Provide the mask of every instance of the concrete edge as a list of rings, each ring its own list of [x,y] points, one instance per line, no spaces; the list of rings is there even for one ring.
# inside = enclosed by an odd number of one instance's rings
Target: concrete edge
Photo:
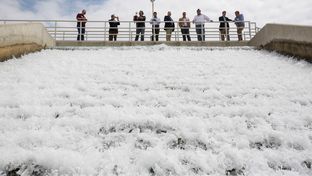
[[[42,49],[54,47],[56,43],[54,39],[50,35],[44,25],[40,23],[23,23],[21,24],[8,24],[0,25],[0,61],[4,61],[14,57],[19,57],[22,55],[33,52],[38,51]]]

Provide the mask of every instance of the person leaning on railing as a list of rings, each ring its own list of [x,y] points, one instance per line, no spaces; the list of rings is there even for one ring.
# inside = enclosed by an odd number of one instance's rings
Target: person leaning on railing
[[[136,34],[135,41],[139,41],[138,40],[141,33],[141,41],[144,41],[145,26],[146,16],[145,18],[144,13],[145,12],[141,11],[139,12],[139,16],[138,16],[137,12],[133,18],[133,20],[136,24]]]
[[[227,17],[226,16],[226,11],[223,11],[222,14],[223,15],[219,17],[219,23],[220,21],[219,29],[221,37],[222,42],[223,41],[225,40],[225,35],[228,42],[229,40],[230,42],[230,38],[229,31],[230,27],[228,21],[234,21],[232,20]]]
[[[86,15],[86,10],[82,10],[82,12],[77,14],[76,18],[77,22],[77,28],[78,32],[77,39],[78,41],[82,41],[84,40],[85,28],[87,20],[88,19],[84,16]]]
[[[168,11],[166,17],[165,15],[164,20],[165,24],[164,29],[166,32],[166,41],[171,41],[171,37],[173,30],[174,32],[175,26],[173,19],[171,17],[171,13],[172,12]]]
[[[239,11],[236,11],[235,13],[235,17],[236,16],[234,20],[235,22],[235,24],[237,27],[238,40],[241,41],[243,40],[242,33],[243,30],[245,26],[244,17],[242,13],[241,15]]]
[[[191,41],[191,38],[189,33],[190,25],[191,25],[190,22],[189,18],[186,17],[186,12],[184,12],[183,11],[182,16],[179,20],[179,27],[181,28],[182,38],[183,36],[183,41],[186,41],[186,37],[188,41]]]
[[[152,24],[152,32],[151,41],[154,41],[154,38],[157,42],[159,40],[159,36],[160,28],[159,29],[160,25],[159,27],[161,21],[160,20],[157,16],[157,12],[155,12],[153,13],[153,17],[150,21],[151,26]]]
[[[200,9],[197,10],[197,15],[194,17],[193,22],[194,24],[195,22],[197,37],[198,41],[205,41],[205,22],[213,22],[209,17],[203,14],[202,14]]]
[[[111,14],[111,19],[109,21],[110,28],[109,29],[109,41],[114,41],[112,40],[116,41],[117,39],[118,29],[118,25],[120,25],[119,18],[120,17],[118,17],[113,14],[112,16]]]

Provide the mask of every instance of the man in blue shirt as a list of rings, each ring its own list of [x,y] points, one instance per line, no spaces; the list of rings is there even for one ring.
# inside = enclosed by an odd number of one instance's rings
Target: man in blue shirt
[[[236,11],[235,13],[235,17],[236,16],[234,20],[235,22],[235,24],[237,27],[238,40],[241,41],[243,40],[242,36],[242,32],[245,26],[244,17],[242,13],[241,15],[239,11]]]

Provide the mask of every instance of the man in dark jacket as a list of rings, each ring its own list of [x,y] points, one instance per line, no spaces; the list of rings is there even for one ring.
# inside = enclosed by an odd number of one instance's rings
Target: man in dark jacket
[[[222,42],[223,41],[225,40],[225,37],[226,35],[227,41],[230,41],[230,37],[229,32],[230,27],[228,21],[233,21],[227,17],[226,16],[226,11],[223,11],[222,14],[223,15],[219,17],[220,25],[219,24],[219,29],[221,37]]]
[[[78,41],[82,41],[84,40],[85,28],[87,20],[86,16],[85,18],[86,10],[82,10],[82,12],[77,14],[76,18],[77,22],[77,26],[78,34],[77,39]]]
[[[133,19],[133,20],[136,24],[136,34],[135,41],[139,41],[138,40],[141,33],[141,41],[144,41],[145,26],[146,16],[145,18],[144,13],[145,12],[141,11],[140,10],[139,15],[138,17],[137,12],[135,15]]]
[[[114,16],[116,15],[111,15],[111,19],[109,21],[110,28],[109,29],[109,41],[114,41],[112,40],[116,41],[117,39],[118,29],[118,25],[120,25],[119,18],[119,17]]]
[[[164,20],[165,24],[164,29],[166,32],[166,41],[171,41],[171,35],[174,30],[175,26],[173,19],[171,17],[171,13],[172,12],[168,11],[167,16],[164,17]]]

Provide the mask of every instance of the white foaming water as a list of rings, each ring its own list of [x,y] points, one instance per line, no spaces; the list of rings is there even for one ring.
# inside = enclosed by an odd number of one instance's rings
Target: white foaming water
[[[19,174],[30,175],[36,173],[54,175],[223,175],[229,174],[235,175],[311,175],[312,145],[312,66],[304,62],[298,62],[278,54],[244,48],[221,49],[189,48],[185,47],[179,48],[160,45],[152,47],[135,47],[69,50],[49,50],[27,55],[20,59],[11,60],[0,64],[0,175],[5,175],[15,169]]]

